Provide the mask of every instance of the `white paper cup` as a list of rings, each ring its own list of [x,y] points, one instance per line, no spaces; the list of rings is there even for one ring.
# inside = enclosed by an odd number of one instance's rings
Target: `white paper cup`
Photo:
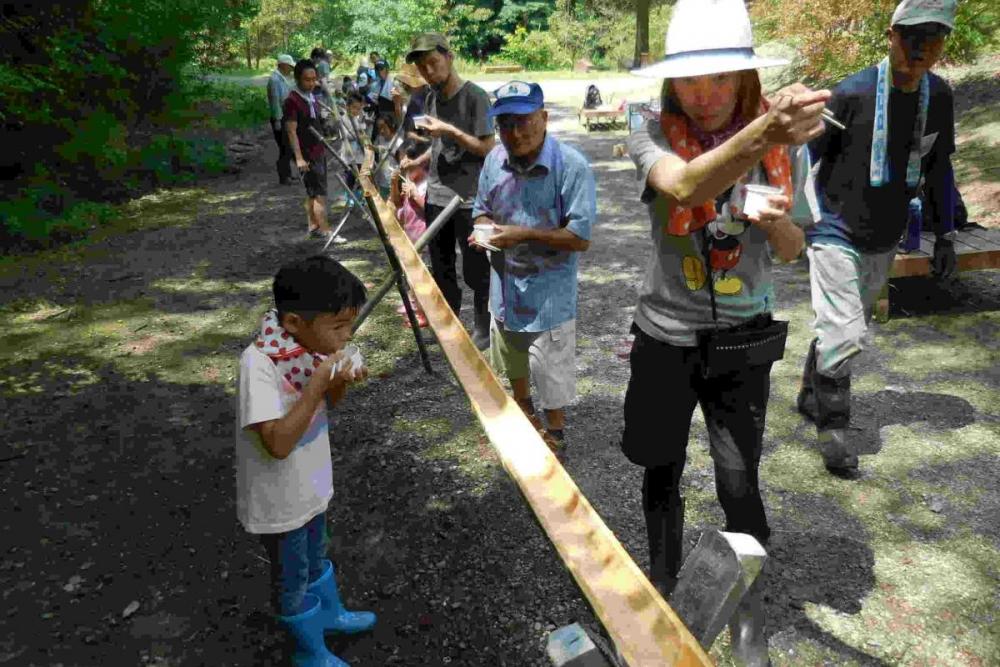
[[[478,243],[489,243],[491,238],[496,234],[492,224],[484,223],[475,223],[473,229],[473,238]]]
[[[781,188],[755,184],[745,185],[746,191],[746,196],[743,208],[743,214],[748,217],[757,217],[762,209],[768,207],[769,203],[768,197],[774,195],[782,195],[783,191]]]
[[[352,365],[352,371],[356,376],[364,364],[363,358],[358,347],[352,344],[350,344],[344,347],[342,351],[344,358],[333,366],[331,370],[331,379],[342,367],[346,366],[346,360],[349,359]]]

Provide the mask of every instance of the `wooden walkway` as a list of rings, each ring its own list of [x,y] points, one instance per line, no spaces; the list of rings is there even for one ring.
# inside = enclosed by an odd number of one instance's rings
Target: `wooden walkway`
[[[954,242],[957,259],[957,271],[964,271],[1000,268],[1000,230],[973,228],[958,231]],[[890,273],[890,278],[931,275],[932,271],[933,246],[935,238],[933,232],[923,232],[921,236],[920,248],[905,254],[897,254]],[[875,316],[878,321],[886,322],[889,318],[889,286],[887,282],[881,293],[875,309]]]
[[[1000,268],[1000,230],[972,228],[971,229],[958,231],[955,246],[959,271]],[[931,260],[933,255],[934,235],[930,232],[924,232],[921,237],[920,248],[907,254],[897,254],[892,268],[891,277],[902,277],[926,275],[931,274]]]

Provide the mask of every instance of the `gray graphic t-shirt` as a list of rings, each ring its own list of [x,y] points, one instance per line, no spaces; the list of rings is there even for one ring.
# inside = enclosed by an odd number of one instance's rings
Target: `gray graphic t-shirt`
[[[713,327],[702,229],[682,237],[668,234],[665,226],[672,209],[667,200],[646,185],[650,170],[664,155],[673,153],[657,121],[648,121],[628,139],[629,153],[636,165],[638,178],[643,188],[642,200],[648,206],[653,246],[634,317],[636,325],[651,337],[671,345],[696,346],[695,332]],[[718,209],[718,217],[703,229],[713,237],[711,264],[720,327],[733,326],[774,308],[774,293],[771,271],[772,260],[767,235],[742,215],[745,193],[742,184],[769,183],[759,163],[744,181],[733,187],[729,201]],[[803,147],[790,147],[794,198],[790,217],[800,227],[809,227],[820,219],[810,171],[808,150]]]
[[[463,198],[463,208],[471,208],[477,191],[479,175],[485,159],[467,151],[449,136],[433,139],[427,198],[428,203],[445,207],[456,194]],[[493,121],[487,115],[491,105],[488,94],[476,84],[466,81],[452,97],[446,100],[441,98],[439,92],[432,90],[427,97],[425,113],[457,127],[465,133],[477,137],[489,136],[494,133]]]

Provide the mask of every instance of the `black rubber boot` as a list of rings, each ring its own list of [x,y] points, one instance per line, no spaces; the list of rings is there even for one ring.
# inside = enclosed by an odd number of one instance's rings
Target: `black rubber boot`
[[[770,533],[762,498],[759,489],[758,474],[756,468],[752,470],[740,470],[725,468],[716,464],[715,471],[717,495],[726,517],[726,531],[749,534],[766,547]]]
[[[816,349],[817,339],[814,338],[811,342],[803,370],[803,373],[801,385],[797,400],[797,409],[802,415],[814,423],[817,419],[817,408],[813,376],[815,375],[816,361]]]
[[[684,501],[676,488],[664,489],[658,482],[656,473],[647,468],[643,478],[642,496],[643,508],[645,517],[650,557],[650,580],[664,599],[668,598],[677,584],[677,577],[682,564],[684,513]]]
[[[816,420],[818,445],[828,471],[840,477],[853,478],[857,476],[858,464],[857,447],[851,436],[850,422],[851,380],[849,375],[839,378],[832,378],[816,372],[813,375],[817,409],[817,416]]]
[[[481,351],[488,349],[490,345],[490,329],[491,317],[488,305],[488,295],[482,295],[476,294],[474,297],[474,326],[472,334],[472,340],[475,346]]]

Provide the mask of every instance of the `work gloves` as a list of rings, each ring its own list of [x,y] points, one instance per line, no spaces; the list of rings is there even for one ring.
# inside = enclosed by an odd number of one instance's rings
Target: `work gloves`
[[[942,279],[951,277],[954,273],[957,267],[957,260],[953,241],[944,238],[938,237],[935,242],[933,252],[932,263],[931,263],[934,276]]]

